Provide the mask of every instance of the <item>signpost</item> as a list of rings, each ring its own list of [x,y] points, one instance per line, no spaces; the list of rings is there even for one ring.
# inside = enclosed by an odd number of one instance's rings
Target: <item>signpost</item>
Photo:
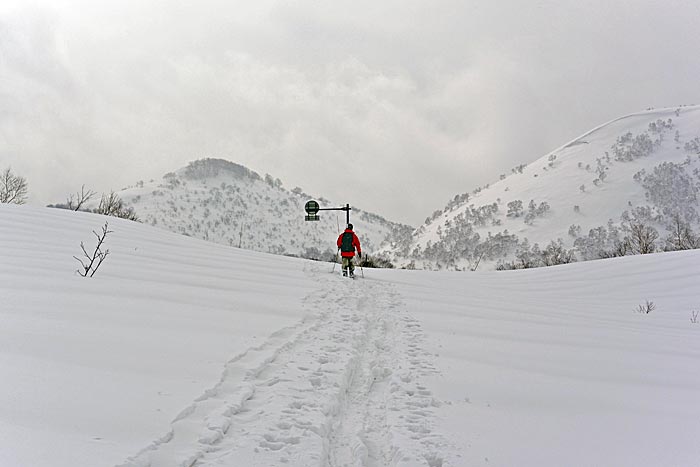
[[[321,208],[317,201],[313,200],[309,200],[305,205],[305,209],[306,213],[305,220],[308,221],[319,221],[320,219],[318,212],[323,210],[327,211],[338,210],[346,212],[346,225],[350,223],[350,214],[351,208],[349,204],[347,204],[343,207],[333,208]],[[332,273],[335,269],[335,264],[337,264],[337,257],[334,261],[333,269]],[[360,262],[360,268],[362,272],[362,277],[364,277],[364,272],[362,268],[362,264]],[[340,253],[340,247],[337,252]]]
[[[305,220],[308,221],[316,221],[320,220],[320,216],[318,214],[319,211],[326,210],[340,210],[346,212],[346,224],[350,224],[350,212],[351,208],[349,204],[346,204],[346,206],[337,208],[321,208],[318,203],[314,200],[309,200],[305,205],[305,209],[306,213]]]
[[[305,221],[316,221],[320,220],[318,213],[320,209],[319,205],[316,201],[312,200],[305,203],[305,210],[307,214],[305,217]]]

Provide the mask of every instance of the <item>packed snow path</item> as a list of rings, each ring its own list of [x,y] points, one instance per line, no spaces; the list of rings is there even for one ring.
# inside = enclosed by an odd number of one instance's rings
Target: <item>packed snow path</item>
[[[303,300],[308,313],[305,318],[293,326],[276,331],[265,343],[230,359],[220,381],[173,420],[171,431],[126,462],[123,466],[180,467],[300,465],[307,466],[449,466],[444,453],[448,450],[445,440],[433,429],[434,408],[439,405],[422,381],[426,376],[435,375],[434,356],[422,349],[423,332],[419,323],[406,313],[400,296],[391,283],[367,279],[351,280],[328,274],[325,265],[313,265],[307,271],[318,284],[318,289]]]
[[[329,274],[331,265],[229,248],[111,218],[110,258],[97,277],[87,280],[74,274],[76,247],[105,220],[86,213],[0,204],[0,401],[0,463],[1,467],[147,466],[356,465],[431,466],[698,466],[700,422],[700,344],[697,321],[700,250],[636,256],[531,270],[475,273],[386,270],[365,271],[368,279],[353,281]],[[644,315],[635,309],[646,301],[653,301],[657,309]]]

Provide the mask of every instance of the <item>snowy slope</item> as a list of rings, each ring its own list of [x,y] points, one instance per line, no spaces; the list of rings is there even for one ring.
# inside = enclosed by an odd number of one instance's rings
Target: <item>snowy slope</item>
[[[1,306],[0,369],[2,412],[0,419],[0,466],[81,466],[114,465],[145,446],[148,440],[163,437],[172,418],[218,379],[225,360],[264,340],[271,331],[270,322],[281,328],[294,325],[305,313],[301,299],[312,290],[315,284],[299,271],[299,263],[287,258],[257,255],[156,230],[139,224],[90,214],[0,205],[0,300]],[[79,264],[71,256],[80,254],[81,240],[88,249],[95,246],[92,230],[99,230],[107,219],[112,231],[105,244],[111,253],[93,278],[86,279],[73,274]]]
[[[291,191],[284,188],[279,180],[267,175],[263,178],[256,173],[240,165],[220,159],[205,159],[191,162],[187,167],[165,175],[161,181],[139,182],[137,186],[118,192],[119,196],[134,208],[141,221],[170,231],[227,245],[265,252],[328,260],[336,253],[334,239],[346,225],[346,213],[341,211],[320,212],[321,221],[305,222],[304,204],[314,198],[325,208],[341,207],[350,202],[352,209],[350,219],[362,240],[364,251],[371,254],[391,239],[407,237],[413,229],[352,206],[351,198],[338,203],[304,194],[299,187]]]
[[[438,268],[472,268],[485,250],[482,266],[493,267],[498,260],[511,258],[519,245],[527,239],[530,245],[537,243],[542,247],[560,238],[565,248],[572,248],[577,237],[586,237],[591,229],[608,225],[609,221],[621,228],[621,217],[625,211],[634,215],[634,210],[647,205],[650,209],[650,221],[663,238],[671,210],[693,211],[688,220],[697,231],[700,224],[700,115],[700,106],[686,106],[672,109],[650,110],[616,119],[585,134],[528,165],[514,168],[511,174],[503,174],[497,182],[462,195],[457,195],[444,209],[436,211],[414,234],[410,242],[396,243],[388,252],[399,265],[413,261],[417,267]],[[678,173],[654,177],[654,169],[665,163],[672,163]],[[489,234],[515,235],[507,241],[502,239],[485,244]],[[509,209],[509,203],[523,203],[519,212]],[[579,254],[579,259],[591,259],[585,255]],[[529,206],[532,201],[534,209],[530,212]]]
[[[0,205],[0,442],[1,466],[167,466],[282,465],[450,466],[473,465],[532,466],[692,466],[699,460],[700,323],[691,323],[692,311],[700,309],[698,250],[614,259],[535,270],[466,274],[451,272],[364,270],[366,278],[351,281],[330,273],[333,265],[230,248],[122,220],[60,210]],[[108,220],[111,231],[106,243],[111,253],[92,280],[74,275],[80,240],[94,246],[91,232]],[[658,307],[647,315],[633,310],[647,299]]]

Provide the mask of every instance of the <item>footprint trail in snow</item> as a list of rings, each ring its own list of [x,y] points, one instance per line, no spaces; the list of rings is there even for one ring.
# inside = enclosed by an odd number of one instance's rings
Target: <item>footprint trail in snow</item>
[[[422,379],[437,373],[432,356],[422,348],[423,334],[420,323],[409,316],[403,308],[401,298],[390,283],[367,279],[351,281],[316,270],[309,272],[319,284],[317,292],[305,298],[306,317],[294,326],[277,331],[263,344],[231,359],[227,364],[219,382],[173,420],[170,432],[124,463],[123,467],[203,467],[245,465],[250,466],[423,466],[436,467],[452,465],[455,454],[442,436],[433,431],[434,410],[438,403]]]

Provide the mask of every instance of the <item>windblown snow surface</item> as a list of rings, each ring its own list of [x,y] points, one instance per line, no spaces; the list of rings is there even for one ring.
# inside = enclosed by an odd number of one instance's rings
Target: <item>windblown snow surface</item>
[[[500,272],[448,272],[364,270],[364,279],[342,279],[332,265],[241,250],[180,236],[132,222],[69,211],[2,205],[0,209],[0,465],[4,467],[187,466],[698,466],[700,461],[700,324],[691,322],[693,310],[700,310],[700,251],[690,251],[621,258],[532,270]],[[107,220],[111,231],[105,245],[111,253],[92,279],[75,275],[81,240],[92,252],[94,235]],[[648,314],[634,311],[648,299],[657,307]]]

